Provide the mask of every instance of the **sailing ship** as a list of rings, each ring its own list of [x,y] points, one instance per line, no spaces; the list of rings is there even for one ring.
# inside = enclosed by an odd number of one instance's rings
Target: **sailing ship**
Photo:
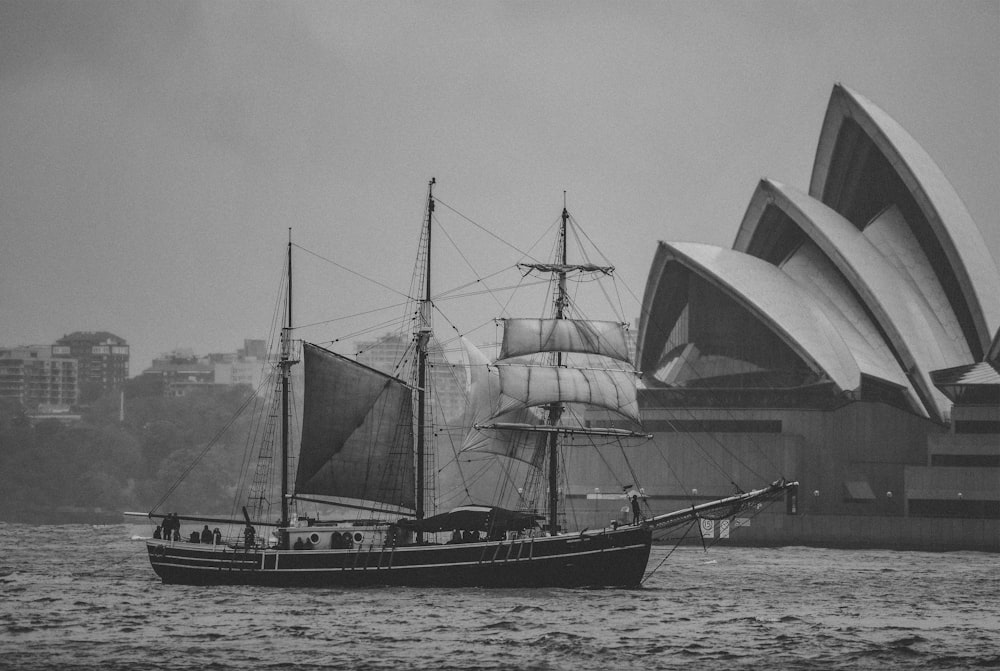
[[[613,267],[568,261],[566,240],[569,215],[564,203],[554,261],[521,264],[522,273],[546,276],[552,287],[552,313],[544,318],[504,318],[500,356],[493,362],[463,338],[468,375],[467,435],[462,450],[500,455],[524,463],[545,496],[509,507],[468,502],[449,511],[427,515],[428,397],[428,362],[431,333],[431,234],[435,202],[431,179],[421,237],[421,292],[412,342],[416,352],[414,380],[403,379],[313,343],[301,343],[304,384],[301,437],[293,487],[290,483],[289,394],[293,357],[291,282],[292,243],[287,244],[288,293],[276,369],[280,379],[280,512],[276,521],[257,519],[243,506],[243,533],[230,538],[183,539],[169,532],[179,518],[172,515],[166,536],[145,541],[151,567],[164,583],[201,585],[324,586],[638,587],[643,582],[655,532],[696,527],[700,519],[727,519],[783,496],[797,484],[779,480],[766,487],[666,513],[613,521],[605,528],[566,529],[561,522],[559,473],[563,444],[581,440],[640,441],[648,438],[642,431],[636,390],[639,375],[631,365],[624,323],[583,319],[569,313],[568,279],[578,274],[611,274]],[[292,504],[334,501],[366,511],[353,517],[325,520],[292,514]],[[586,422],[570,409],[596,407],[620,419],[616,422]],[[214,518],[180,516],[186,522],[219,522]],[[167,516],[156,511],[143,515],[157,522]]]

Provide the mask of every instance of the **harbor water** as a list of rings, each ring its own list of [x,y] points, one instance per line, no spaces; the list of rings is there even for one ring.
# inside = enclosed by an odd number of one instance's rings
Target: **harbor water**
[[[971,552],[932,553],[804,548],[654,547],[643,588],[632,590],[539,589],[535,590],[439,589],[422,588],[322,589],[200,588],[162,585],[150,569],[142,542],[131,540],[126,526],[30,526],[0,523],[0,669],[433,669],[850,669],[955,669],[1000,668],[1000,555]]]

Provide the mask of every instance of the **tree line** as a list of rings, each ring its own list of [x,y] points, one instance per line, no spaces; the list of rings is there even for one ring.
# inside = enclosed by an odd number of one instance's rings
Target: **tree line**
[[[119,521],[121,510],[148,511],[173,489],[171,499],[187,513],[230,514],[247,448],[245,429],[249,418],[238,418],[230,431],[219,436],[253,392],[247,387],[205,387],[179,397],[163,397],[158,385],[140,377],[126,382],[124,422],[120,418],[120,393],[103,395],[81,410],[81,420],[64,423],[55,419],[31,420],[19,402],[0,398],[0,521],[50,523]],[[179,486],[178,481],[197,459],[197,465]]]

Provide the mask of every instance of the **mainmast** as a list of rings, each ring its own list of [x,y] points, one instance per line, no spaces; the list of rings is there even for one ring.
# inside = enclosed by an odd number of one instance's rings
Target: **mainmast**
[[[279,526],[287,526],[290,520],[288,499],[289,435],[289,376],[292,363],[290,354],[291,344],[292,316],[292,254],[291,227],[289,233],[287,252],[287,323],[281,334],[281,348],[279,365],[281,373],[281,487],[281,515]]]
[[[425,514],[424,507],[426,432],[426,393],[428,346],[431,330],[431,241],[432,219],[434,210],[433,187],[436,181],[433,177],[429,183],[425,236],[426,252],[425,260],[424,295],[420,302],[419,321],[416,333],[418,366],[417,377],[417,426],[415,502],[415,516],[417,520],[423,519]],[[418,530],[417,541],[422,542],[423,532]]]
[[[558,432],[552,432],[548,437],[549,463],[548,485],[549,491],[549,527],[550,535],[556,535],[558,528]],[[566,206],[564,193],[564,207],[562,213],[559,242],[559,263],[561,267],[558,273],[557,290],[555,298],[555,318],[561,320],[565,318],[566,295],[567,239],[567,224],[569,216]],[[557,426],[564,408],[561,403],[554,403],[549,406],[548,422],[549,426]],[[562,366],[563,352],[556,352],[556,367]]]

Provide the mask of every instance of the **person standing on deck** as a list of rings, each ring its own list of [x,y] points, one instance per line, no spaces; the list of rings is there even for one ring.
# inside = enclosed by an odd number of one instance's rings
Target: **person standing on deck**
[[[244,534],[245,546],[249,548],[253,547],[255,540],[255,530],[251,525],[247,524],[244,530]]]

